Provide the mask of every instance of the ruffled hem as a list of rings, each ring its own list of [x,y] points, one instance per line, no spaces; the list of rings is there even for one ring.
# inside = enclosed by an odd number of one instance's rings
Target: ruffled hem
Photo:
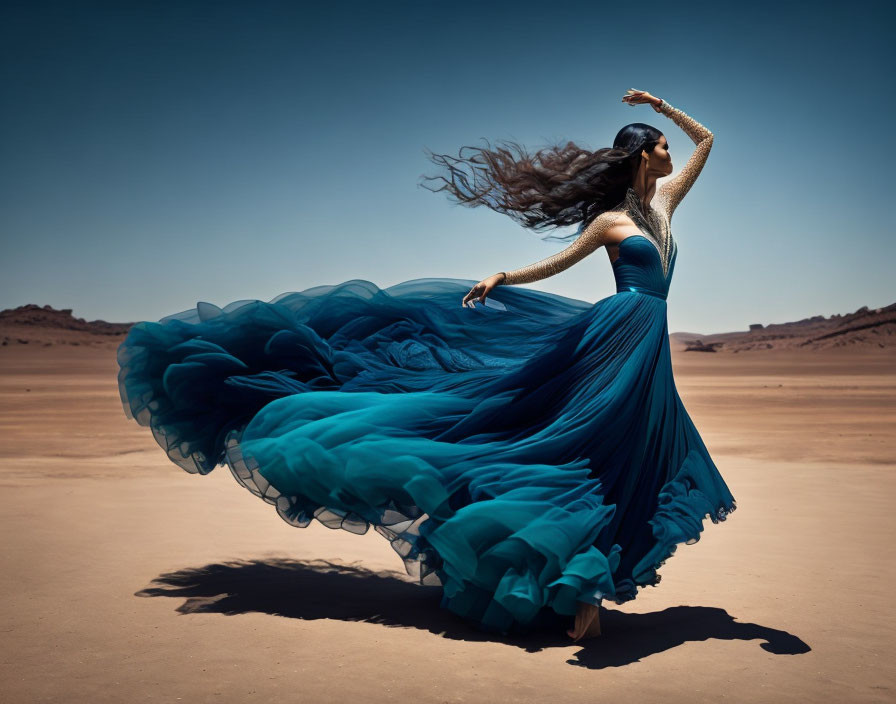
[[[580,601],[598,605],[605,599],[620,604],[635,599],[640,588],[658,585],[662,578],[656,571],[674,554],[679,544],[697,543],[706,517],[719,524],[737,507],[734,501],[702,513],[709,503],[704,493],[692,487],[694,466],[699,466],[699,453],[690,453],[676,478],[663,487],[658,511],[650,522],[658,542],[641,561],[633,579],[616,579],[622,549],[615,543],[606,555],[593,545],[615,512],[615,505],[604,505],[599,494],[584,492],[564,508],[554,505],[533,511],[521,502],[517,507],[526,515],[519,517],[518,530],[487,545],[473,541],[487,539],[468,530],[466,521],[448,521],[455,515],[447,489],[422,472],[400,488],[413,502],[401,502],[391,498],[385,504],[359,512],[324,506],[300,494],[284,495],[266,479],[254,458],[240,448],[240,432],[232,432],[227,439],[226,462],[238,483],[274,507],[280,517],[291,526],[305,528],[315,519],[329,528],[364,535],[372,524],[402,559],[406,572],[422,585],[443,586],[442,606],[487,632],[525,634],[542,623],[554,623],[558,617],[574,616]],[[565,520],[580,531],[565,531],[565,541],[556,537],[565,530],[557,530],[553,540],[532,538]],[[534,493],[550,493],[551,487],[537,487]],[[579,522],[569,522],[571,512],[579,512]],[[590,481],[583,475],[578,478],[584,485]],[[486,501],[477,508],[487,512]]]
[[[722,506],[699,517],[699,527],[685,538],[660,540],[652,554],[660,555],[653,558],[638,581],[626,580],[617,583],[615,595],[603,595],[609,600],[617,604],[621,604],[635,599],[639,589],[649,586],[658,586],[662,578],[658,571],[677,550],[679,544],[691,545],[699,541],[705,520],[710,519],[715,524],[725,521],[730,514],[737,508],[736,501],[732,500],[729,504]],[[655,531],[663,535],[673,533],[670,523],[661,521],[659,531]]]
[[[274,507],[282,520],[295,527],[306,527],[315,519],[327,527],[364,535],[371,526],[388,541],[404,563],[406,572],[421,584],[443,587],[442,606],[475,624],[483,631],[506,633],[528,631],[536,622],[544,619],[543,609],[551,609],[558,615],[574,615],[579,601],[599,602],[600,595],[614,589],[612,575],[619,563],[620,547],[615,545],[607,557],[591,544],[615,512],[615,506],[602,505],[600,495],[583,494],[564,508],[534,501],[516,506],[504,505],[505,511],[519,509],[519,515],[502,519],[516,524],[511,535],[500,534],[489,526],[479,532],[472,528],[489,508],[486,501],[453,509],[448,491],[431,477],[418,472],[400,489],[418,503],[403,503],[390,498],[387,503],[358,513],[320,505],[300,494],[284,495],[265,478],[254,458],[242,449],[236,432],[228,438],[226,461],[238,483]],[[557,521],[563,521],[579,530],[567,532],[553,545],[539,535]],[[480,514],[478,518],[456,516],[465,507]],[[476,539],[493,541],[487,546],[472,542]],[[577,481],[588,482],[583,470]],[[432,515],[416,504],[428,507]]]
[[[264,501],[274,506],[279,516],[292,527],[305,528],[315,519],[329,529],[341,529],[360,535],[367,533],[372,523],[375,530],[386,538],[403,561],[408,574],[416,578],[420,584],[436,586],[443,584],[437,573],[437,566],[441,561],[433,551],[421,550],[419,526],[429,517],[414,504],[400,504],[391,499],[386,506],[379,509],[375,518],[371,521],[352,511],[344,511],[315,504],[297,495],[284,495],[262,476],[256,460],[243,454],[239,441],[240,431],[233,431],[226,440],[226,463],[237,482]]]
[[[636,598],[638,589],[647,586],[657,586],[661,580],[658,570],[676,551],[679,544],[693,544],[699,541],[707,517],[715,524],[725,521],[736,508],[736,503],[698,438],[698,448],[689,452],[673,478],[662,487],[659,493],[657,509],[649,522],[656,541],[654,545],[632,570],[632,579],[622,580],[616,584],[616,593],[609,597],[614,603],[621,604]],[[709,498],[711,493],[717,498]]]

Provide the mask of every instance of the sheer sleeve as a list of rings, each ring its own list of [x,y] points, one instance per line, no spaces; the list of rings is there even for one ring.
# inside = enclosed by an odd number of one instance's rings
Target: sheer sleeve
[[[507,285],[533,282],[550,277],[570,267],[601,246],[605,243],[603,236],[606,231],[622,213],[613,211],[607,211],[599,215],[585,228],[577,239],[565,249],[558,253],[533,264],[511,271],[505,272],[505,278],[501,283]]]
[[[713,144],[713,133],[708,129],[682,111],[672,106],[663,99],[659,110],[674,121],[694,142],[697,146],[682,170],[675,178],[662,184],[658,190],[659,199],[665,207],[668,217],[675,210],[689,190],[701,172]]]

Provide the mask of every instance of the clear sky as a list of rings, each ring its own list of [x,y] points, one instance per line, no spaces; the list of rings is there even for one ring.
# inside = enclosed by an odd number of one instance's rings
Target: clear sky
[[[632,107],[620,102],[627,88],[647,89],[711,128],[716,138],[706,168],[672,220],[679,251],[669,302],[670,331],[713,333],[896,302],[896,246],[889,183],[895,162],[892,25],[887,3],[707,2],[333,2],[28,2],[2,4],[2,108],[0,112],[0,309],[33,302],[74,309],[75,316],[116,321],[155,320],[206,301],[220,305],[359,278],[384,286],[421,277],[480,278],[542,259],[563,247],[486,208],[466,209],[419,186],[420,175],[437,173],[423,149],[455,155],[459,147],[512,137],[533,149],[569,139],[592,149],[610,145],[618,129],[632,121],[648,122],[666,133],[677,174],[694,145],[669,119],[645,105]],[[600,250],[564,273],[526,286],[594,302],[616,292],[606,251]]]

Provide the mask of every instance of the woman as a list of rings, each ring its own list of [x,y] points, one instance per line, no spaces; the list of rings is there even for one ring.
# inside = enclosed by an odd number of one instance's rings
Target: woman
[[[572,144],[516,159],[508,150],[481,149],[472,159],[432,156],[450,169],[442,187],[465,205],[487,205],[535,230],[580,222],[576,240],[560,253],[521,269],[496,274],[468,289],[469,280],[421,278],[383,289],[361,279],[284,294],[270,302],[240,300],[222,309],[207,303],[158,321],[135,324],[119,349],[119,384],[125,412],[150,429],[171,460],[187,471],[204,475],[225,462],[239,483],[275,507],[282,519],[301,528],[315,518],[329,527],[364,533],[373,523],[421,583],[442,585],[442,606],[493,632],[519,632],[576,615],[568,635],[575,640],[599,634],[598,608],[604,597],[619,604],[636,597],[638,588],[659,583],[658,569],[680,544],[697,542],[705,517],[723,521],[736,504],[682,404],[673,381],[666,317],[666,297],[678,249],[669,230],[670,217],[701,171],[714,137],[704,126],[647,92],[630,89],[622,100],[631,105],[646,103],[678,124],[698,145],[681,174],[656,189],[656,179],[672,172],[668,140],[659,130],[639,122],[623,127],[611,148],[590,152]],[[594,304],[509,284],[541,280],[571,266],[602,245],[608,249],[618,293]]]

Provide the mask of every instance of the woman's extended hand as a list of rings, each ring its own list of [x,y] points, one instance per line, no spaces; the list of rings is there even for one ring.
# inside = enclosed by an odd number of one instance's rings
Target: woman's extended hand
[[[629,89],[626,94],[622,99],[622,101],[632,105],[644,103],[650,104],[656,112],[661,112],[658,106],[661,101],[660,99],[653,96],[647,92],[634,89]]]
[[[465,307],[475,308],[475,304],[474,299],[478,298],[481,303],[484,303],[487,296],[492,290],[504,280],[505,276],[499,273],[489,277],[476,284],[464,298],[462,304]]]

